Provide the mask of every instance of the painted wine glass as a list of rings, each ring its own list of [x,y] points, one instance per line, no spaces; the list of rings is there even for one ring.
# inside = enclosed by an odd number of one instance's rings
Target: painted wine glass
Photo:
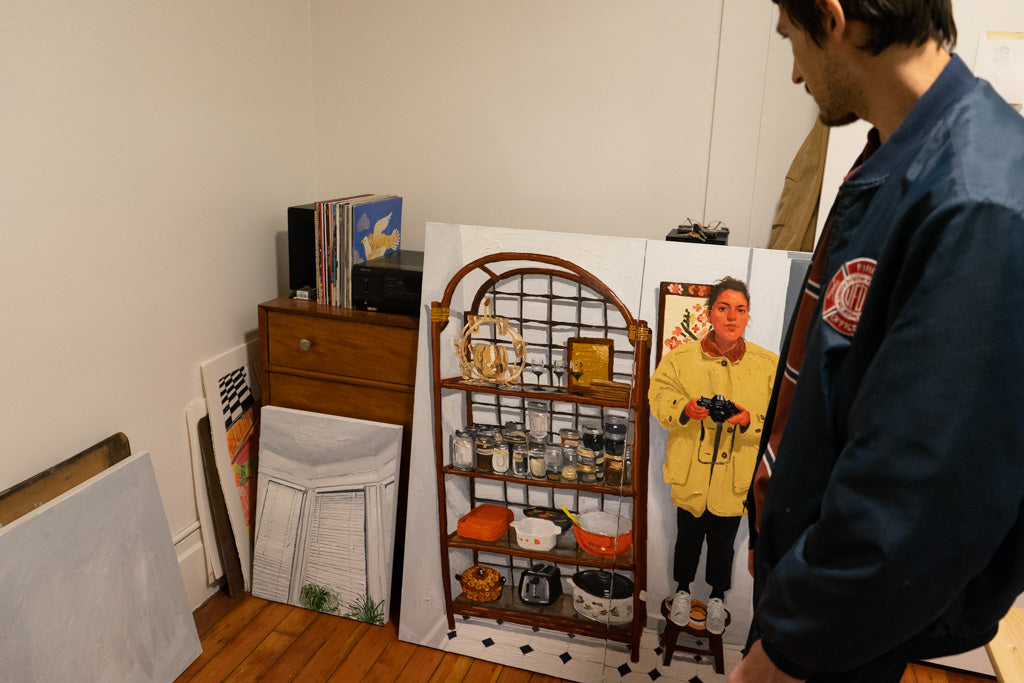
[[[584,370],[583,366],[583,362],[579,360],[571,360],[568,365],[569,372],[577,383],[582,375]]]
[[[535,375],[537,385],[540,386],[540,377],[545,371],[545,366],[542,360],[535,357],[529,361],[528,370]]]
[[[560,387],[562,386],[562,378],[564,374],[566,369],[565,364],[562,360],[554,360],[551,367],[553,373],[557,378],[557,386]]]

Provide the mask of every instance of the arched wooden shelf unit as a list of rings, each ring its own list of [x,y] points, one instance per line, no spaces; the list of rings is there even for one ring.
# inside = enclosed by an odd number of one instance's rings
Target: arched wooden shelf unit
[[[476,616],[628,643],[636,662],[645,621],[648,437],[648,392],[651,333],[645,321],[636,319],[619,297],[594,275],[568,260],[543,254],[504,252],[482,257],[464,265],[447,283],[441,301],[431,302],[431,338],[433,433],[436,464],[442,576],[448,627],[455,629],[455,615]],[[487,424],[499,429],[507,421],[524,422],[526,401],[543,401],[548,413],[549,438],[557,442],[559,428],[579,429],[585,422],[603,422],[610,414],[626,419],[632,464],[616,486],[602,481],[584,484],[525,478],[490,472],[463,471],[453,467],[448,442],[459,420],[452,418],[451,400],[461,401],[465,425]],[[495,542],[464,538],[455,531],[455,520],[481,503],[490,502],[520,510],[528,506],[566,504],[572,509],[608,509],[632,516],[632,545],[628,551],[613,558],[596,557],[579,548],[568,531],[554,550],[539,552],[518,547],[513,529]],[[564,580],[577,570],[596,568],[622,573],[634,581],[632,622],[608,623],[581,617],[573,607],[571,587],[550,607],[522,604],[517,595],[518,578],[533,561],[553,562],[559,566]],[[453,368],[456,353],[453,340],[471,315],[483,315],[489,306],[523,336],[528,357],[541,359],[546,370],[532,382],[522,376],[512,383],[487,383],[457,375],[444,376],[443,368]],[[618,385],[615,393],[602,392],[599,387],[567,389],[552,369],[553,360],[566,361],[568,340],[598,340],[610,350],[610,381]],[[506,577],[501,599],[488,603],[472,602],[462,595],[454,576],[475,563],[493,567]],[[505,347],[511,358],[513,344],[492,331],[490,336],[473,340]],[[450,310],[455,293],[472,292],[459,300],[471,302],[465,311]],[[460,323],[442,336],[453,319]]]

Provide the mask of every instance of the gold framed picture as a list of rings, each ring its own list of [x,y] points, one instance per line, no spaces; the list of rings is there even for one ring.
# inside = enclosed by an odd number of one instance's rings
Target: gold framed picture
[[[655,367],[659,363],[664,353],[683,344],[700,340],[710,329],[706,300],[712,285],[707,284],[668,282],[661,282],[659,296],[658,341]]]
[[[568,375],[567,384],[568,391],[574,393],[581,393],[587,390],[595,379],[610,381],[612,377],[613,349],[613,343],[611,339],[603,338],[594,338],[574,337],[567,340]]]

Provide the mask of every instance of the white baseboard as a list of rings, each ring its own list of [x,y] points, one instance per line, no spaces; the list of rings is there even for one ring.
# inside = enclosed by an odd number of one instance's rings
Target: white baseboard
[[[180,540],[175,541],[175,550],[189,602],[193,611],[220,589],[220,580],[214,579],[207,572],[207,566],[201,534],[197,523],[192,529],[187,530],[183,536],[179,534]]]

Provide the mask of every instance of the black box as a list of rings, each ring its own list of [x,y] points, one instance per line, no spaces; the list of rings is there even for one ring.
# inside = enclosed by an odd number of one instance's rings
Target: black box
[[[418,316],[422,285],[423,251],[400,250],[370,261],[352,265],[352,307],[362,310]]]
[[[674,241],[706,244],[727,245],[729,233],[729,229],[718,223],[713,227],[703,226],[698,223],[680,225],[674,229],[670,230],[666,237],[666,241]]]
[[[289,288],[294,292],[310,287],[314,300],[316,295],[316,236],[315,203],[290,207],[287,209],[288,237]]]

